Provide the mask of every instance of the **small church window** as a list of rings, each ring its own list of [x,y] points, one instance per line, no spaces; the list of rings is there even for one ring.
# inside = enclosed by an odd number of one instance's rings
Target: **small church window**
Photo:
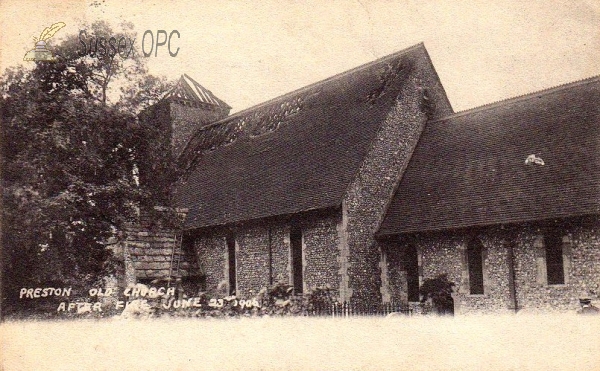
[[[547,284],[564,284],[565,282],[562,239],[558,233],[548,233],[545,237],[546,258],[547,280]]]
[[[235,238],[233,234],[227,234],[226,240],[228,251],[228,270],[229,294],[231,295],[235,294],[236,288],[236,255],[235,242]]]
[[[418,255],[417,248],[415,243],[409,243],[406,248],[405,253],[405,265],[407,282],[407,286],[408,302],[418,302],[420,298],[419,295],[419,276]]]
[[[469,279],[470,294],[484,294],[483,265],[483,246],[480,240],[474,237],[469,243],[467,250],[467,256]]]
[[[302,233],[301,229],[297,226],[292,226],[290,230],[290,242],[291,256],[292,278],[292,282],[294,289],[294,294],[299,294],[303,293],[303,272],[302,249]]]

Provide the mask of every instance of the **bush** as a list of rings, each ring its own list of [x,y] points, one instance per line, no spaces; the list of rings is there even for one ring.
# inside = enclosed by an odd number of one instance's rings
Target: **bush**
[[[224,296],[218,293],[201,293],[199,297],[193,299],[193,305],[178,308],[173,311],[173,306],[177,299],[165,297],[150,304],[152,308],[151,312],[153,316],[159,317],[163,316],[186,317],[208,317],[212,318],[233,317],[287,316],[305,315],[319,311],[325,308],[330,308],[335,300],[332,291],[329,287],[318,287],[301,296],[294,295],[292,286],[286,283],[277,283],[269,287],[264,287],[255,296],[248,299],[241,299],[234,295]],[[165,308],[163,304],[171,301],[171,306]],[[183,301],[190,300],[184,297]]]
[[[453,291],[454,283],[448,280],[447,274],[443,274],[431,279],[426,279],[421,286],[419,290],[422,297],[421,304],[425,307],[430,300],[434,308],[438,314],[453,314],[454,303],[451,295]],[[426,312],[426,308],[424,308],[424,312]]]

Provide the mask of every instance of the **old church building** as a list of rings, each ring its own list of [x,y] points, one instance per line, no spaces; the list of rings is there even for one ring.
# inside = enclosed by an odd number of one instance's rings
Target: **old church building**
[[[140,281],[177,275],[208,290],[221,286],[240,297],[250,297],[264,287],[280,281],[292,284],[297,295],[316,287],[329,285],[340,300],[367,305],[393,301],[407,304],[419,302],[419,284],[444,273],[455,284],[454,305],[459,314],[473,311],[498,312],[520,309],[576,309],[581,291],[597,297],[600,292],[600,242],[599,238],[600,190],[600,78],[589,79],[454,114],[424,45],[418,45],[229,116],[229,106],[185,74],[174,89],[147,113],[151,123],[165,127],[185,174],[175,186],[174,200],[185,218],[183,231],[160,236],[139,230],[125,247],[131,275]]]

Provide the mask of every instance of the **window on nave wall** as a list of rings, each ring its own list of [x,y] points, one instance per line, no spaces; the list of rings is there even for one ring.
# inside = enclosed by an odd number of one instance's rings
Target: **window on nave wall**
[[[406,246],[405,251],[404,262],[405,266],[407,283],[407,293],[409,302],[417,302],[420,300],[419,289],[419,270],[418,253],[416,243],[411,242]]]
[[[237,283],[236,274],[236,254],[235,237],[233,233],[229,233],[226,238],[226,242],[228,251],[228,272],[229,294],[231,295],[235,294],[236,290]]]
[[[467,256],[469,279],[469,288],[470,294],[475,295],[484,294],[483,264],[483,243],[477,238],[470,239],[467,249]]]
[[[292,272],[292,282],[294,289],[294,294],[299,294],[303,293],[303,268],[302,235],[302,231],[300,227],[296,226],[292,226],[290,230],[290,249]]]
[[[546,252],[546,260],[547,282],[549,285],[556,284],[564,284],[565,282],[564,262],[563,255],[563,242],[561,236],[554,231],[548,233],[544,236],[544,240]]]

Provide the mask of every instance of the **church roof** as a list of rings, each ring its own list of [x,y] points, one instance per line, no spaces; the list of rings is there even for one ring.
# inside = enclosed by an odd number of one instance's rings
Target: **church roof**
[[[600,213],[600,78],[597,77],[459,113],[427,124],[380,227],[379,235],[389,235],[408,232],[427,231],[506,223],[511,223]]]
[[[339,206],[349,184],[356,173],[385,117],[393,106],[404,81],[414,70],[426,71],[432,101],[437,103],[440,115],[452,112],[423,44],[415,46],[230,116],[197,132],[188,145],[182,156],[191,168],[188,176],[177,185],[175,194],[176,204],[188,208],[186,227],[190,229]]]
[[[172,89],[165,95],[164,99],[169,99],[187,102],[194,104],[203,104],[220,107],[220,108],[231,109],[231,107],[217,97],[209,90],[205,88],[186,74],[183,74]]]

